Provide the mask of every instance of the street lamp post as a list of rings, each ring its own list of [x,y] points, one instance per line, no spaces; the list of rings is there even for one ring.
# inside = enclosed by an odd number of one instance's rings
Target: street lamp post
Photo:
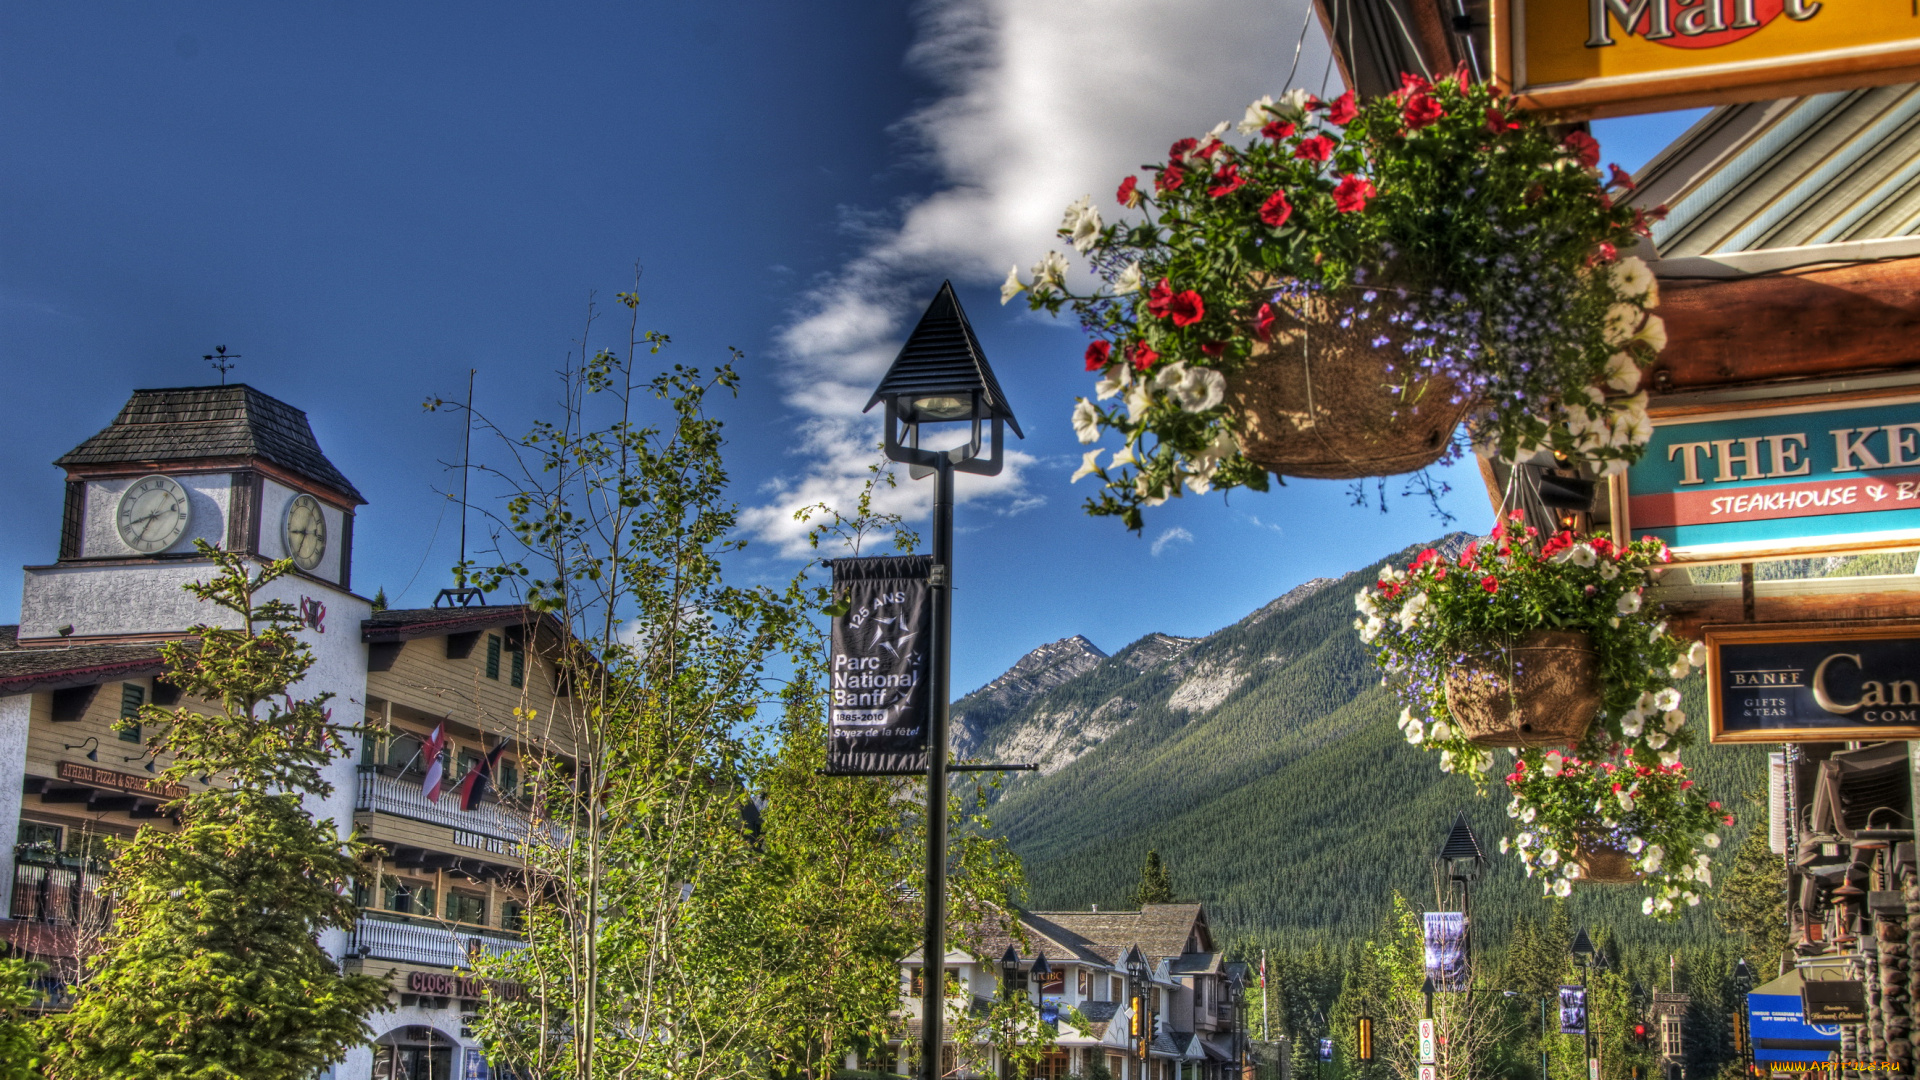
[[[1126,955],[1125,964],[1127,969],[1132,1003],[1131,1007],[1132,1029],[1137,1059],[1143,1075],[1148,1063],[1148,1052],[1152,1034],[1152,1023],[1148,1011],[1148,999],[1150,972],[1145,956],[1138,947],[1134,945]]]
[[[884,405],[884,453],[889,460],[908,464],[911,478],[936,477],[932,514],[933,546],[930,585],[932,616],[929,689],[923,963],[929,975],[923,982],[921,1062],[924,1080],[938,1080],[944,1039],[945,873],[947,858],[946,811],[950,664],[954,473],[997,475],[1003,465],[1003,427],[1023,436],[949,282],[944,283],[866,406]],[[971,436],[964,445],[940,452],[920,448],[922,423],[966,423]]]
[[[1585,1055],[1589,1074],[1594,1072],[1594,1041],[1592,1017],[1593,1013],[1589,985],[1589,974],[1596,952],[1587,931],[1584,926],[1577,934],[1570,951],[1581,966],[1581,980],[1583,1012],[1582,1026],[1584,1035]],[[1599,960],[1604,966],[1604,954]]]
[[[1753,973],[1746,960],[1742,957],[1737,964],[1733,981],[1738,997],[1737,1028],[1740,1053],[1745,1074],[1751,1076],[1754,1071],[1754,1063],[1750,1024],[1748,995],[1753,991],[1755,981]]]

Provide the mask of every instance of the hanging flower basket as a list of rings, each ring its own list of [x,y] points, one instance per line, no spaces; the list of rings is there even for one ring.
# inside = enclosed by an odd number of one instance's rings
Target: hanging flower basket
[[[1241,454],[1253,464],[1279,475],[1328,479],[1346,479],[1414,472],[1438,462],[1453,446],[1454,432],[1472,405],[1449,377],[1436,373],[1414,384],[1397,384],[1387,375],[1407,335],[1396,327],[1387,330],[1388,343],[1375,344],[1381,333],[1379,326],[1356,324],[1322,296],[1309,296],[1297,305],[1278,305],[1268,340],[1253,343],[1248,363],[1226,376],[1226,405]]]
[[[1507,645],[1484,645],[1468,650],[1459,663],[1449,668],[1444,681],[1446,706],[1469,742],[1482,747],[1576,746],[1584,737],[1600,705],[1599,658],[1587,633],[1568,630],[1536,630]]]
[[[1141,510],[1186,491],[1268,486],[1270,475],[1349,478],[1415,471],[1465,449],[1457,427],[1486,452],[1516,461],[1548,447],[1604,473],[1636,460],[1650,435],[1639,378],[1665,341],[1652,274],[1641,260],[1619,254],[1649,232],[1649,217],[1616,199],[1633,187],[1625,171],[1600,172],[1598,144],[1582,132],[1566,136],[1515,110],[1496,87],[1461,76],[1434,82],[1406,75],[1400,92],[1374,99],[1322,102],[1301,91],[1253,102],[1233,134],[1228,123],[1173,144],[1166,158],[1123,180],[1115,195],[1124,217],[1106,222],[1088,195],[1070,206],[1058,235],[1091,264],[1093,288],[1068,287],[1068,258],[1051,251],[1024,276],[1014,267],[1001,292],[1057,314],[1070,305],[1093,337],[1084,363],[1100,380],[1074,411],[1074,427],[1085,444],[1117,432],[1123,445],[1088,451],[1080,472],[1105,484],[1086,509],[1141,529]]]
[[[1643,881],[1645,876],[1635,865],[1635,859],[1628,851],[1606,839],[1590,835],[1577,838],[1573,856],[1580,870],[1577,881],[1592,884],[1633,884]]]
[[[1522,829],[1511,842],[1548,894],[1567,896],[1577,882],[1643,882],[1649,891],[1643,911],[1664,919],[1699,901],[1711,879],[1704,852],[1720,845],[1714,829],[1732,820],[1688,777],[1679,752],[1693,740],[1676,683],[1705,661],[1705,647],[1676,639],[1642,596],[1655,568],[1669,557],[1663,544],[1651,538],[1626,544],[1564,531],[1543,540],[1516,510],[1486,540],[1471,543],[1451,557],[1429,548],[1403,569],[1383,567],[1375,585],[1356,595],[1357,629],[1405,707],[1398,723],[1411,744],[1438,752],[1441,770],[1467,772],[1484,792],[1498,746],[1517,756],[1505,781],[1513,797],[1508,810]]]

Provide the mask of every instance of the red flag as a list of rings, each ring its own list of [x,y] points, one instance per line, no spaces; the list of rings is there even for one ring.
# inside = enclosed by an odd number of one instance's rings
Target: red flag
[[[485,794],[495,766],[506,744],[503,740],[491,751],[478,761],[462,780],[457,789],[460,807],[464,811],[471,811],[479,804]]]
[[[443,720],[434,730],[420,751],[426,760],[422,789],[429,801],[437,803],[440,792],[443,771],[441,755],[446,745],[446,740]]]

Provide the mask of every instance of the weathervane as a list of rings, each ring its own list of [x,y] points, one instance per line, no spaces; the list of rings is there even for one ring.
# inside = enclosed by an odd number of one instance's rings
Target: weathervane
[[[231,370],[236,360],[242,358],[240,354],[228,354],[226,346],[218,345],[213,353],[204,355],[203,359],[209,362],[214,368],[220,372],[221,380],[221,385],[225,385],[227,373]]]

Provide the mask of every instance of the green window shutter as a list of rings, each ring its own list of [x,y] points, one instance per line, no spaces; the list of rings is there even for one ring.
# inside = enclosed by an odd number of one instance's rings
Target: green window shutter
[[[524,650],[513,650],[511,659],[510,685],[516,688],[522,687],[524,683],[524,663],[525,655]]]
[[[145,703],[146,691],[142,685],[130,683],[123,683],[120,716],[123,720],[137,717],[140,709]],[[140,725],[136,724],[120,731],[119,736],[122,741],[138,743],[142,741],[142,733]]]
[[[488,678],[498,680],[500,676],[501,638],[496,635],[488,635],[485,673]]]

